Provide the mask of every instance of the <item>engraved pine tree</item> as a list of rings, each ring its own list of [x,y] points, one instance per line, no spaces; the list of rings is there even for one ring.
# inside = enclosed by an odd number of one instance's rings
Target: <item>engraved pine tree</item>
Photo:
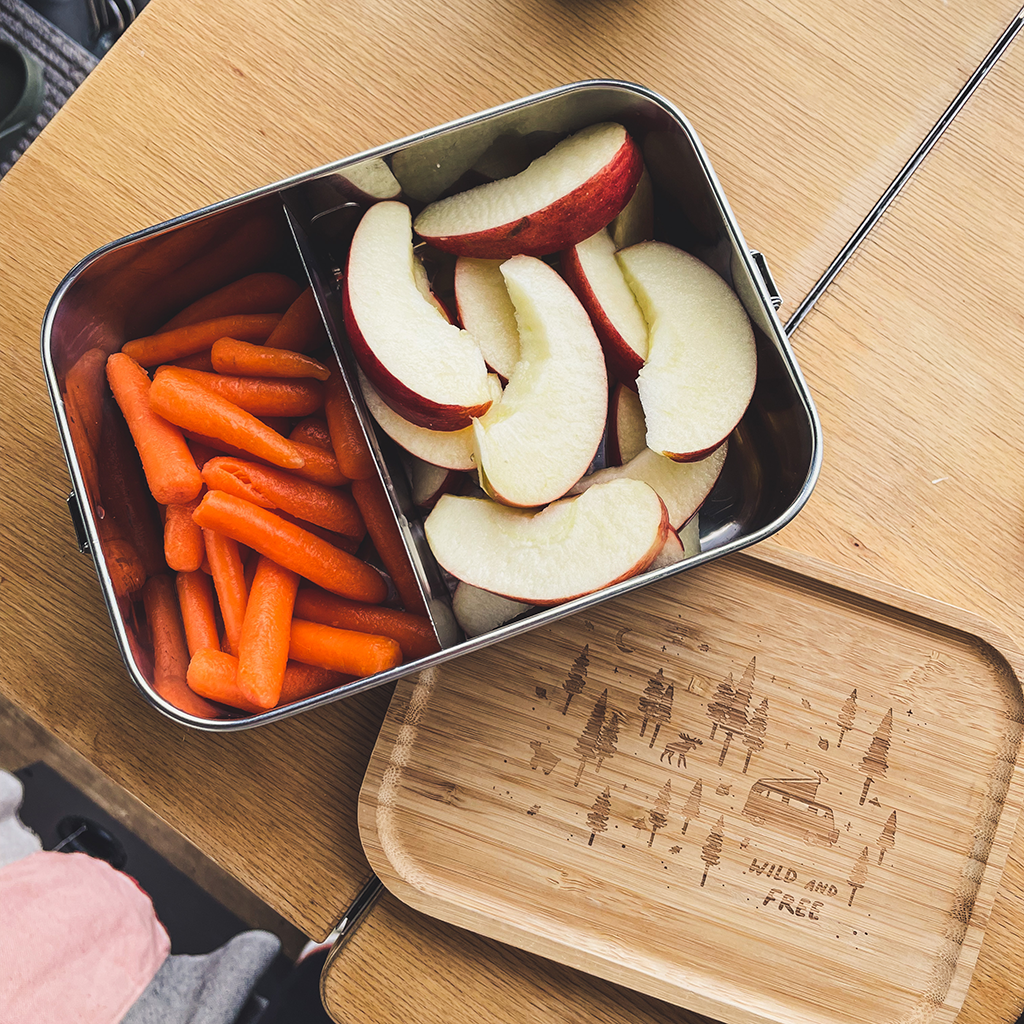
[[[749,727],[747,712],[752,695],[756,659],[752,659],[738,684],[734,688],[730,686],[731,695],[727,700],[720,720],[717,724],[726,732],[726,738],[718,762],[720,766],[724,763],[731,741],[737,733],[744,734]]]
[[[656,739],[662,725],[668,723],[671,719],[672,708],[674,697],[674,686],[670,683],[663,691],[660,699],[656,700],[650,712],[650,717],[655,723],[650,740],[649,747],[653,748]]]
[[[587,845],[592,846],[597,833],[606,831],[611,808],[610,789],[606,787],[603,793],[599,795],[593,804],[587,820],[592,831]]]
[[[667,780],[655,800],[654,806],[649,813],[649,821],[651,834],[647,846],[652,846],[657,831],[667,826],[670,807],[671,795],[671,780]]]
[[[662,697],[664,693],[665,685],[663,669],[659,668],[655,674],[649,680],[638,702],[638,707],[642,717],[642,721],[639,736],[644,737],[649,720]]]
[[[886,852],[894,848],[897,825],[897,817],[895,809],[889,816],[877,841],[877,844],[880,850],[878,858],[878,864],[881,865]]]
[[[617,751],[617,747],[621,717],[617,711],[611,709],[602,725],[596,747],[596,759],[595,770],[599,772],[605,759],[614,755]]]
[[[700,884],[703,887],[711,867],[717,866],[720,862],[724,839],[724,816],[720,816],[716,824],[709,834],[708,838],[702,848],[701,858],[705,864],[705,869]]]
[[[764,738],[767,730],[768,720],[768,700],[764,697],[753,713],[749,726],[743,737],[743,743],[747,746],[748,750],[742,771],[747,772],[752,755],[764,749]]]
[[[706,712],[711,719],[713,724],[710,734],[710,739],[714,739],[718,728],[726,719],[729,707],[735,693],[732,683],[732,676],[730,673],[718,686],[716,690],[716,699],[708,704]]]
[[[883,718],[875,733],[868,750],[859,765],[860,770],[867,775],[860,798],[859,803],[864,805],[869,788],[874,779],[884,777],[888,768],[887,759],[890,747],[893,718],[893,713],[891,708]]]
[[[699,818],[702,792],[702,780],[698,779],[692,787],[685,804],[682,813],[684,819],[681,831],[685,835],[690,820]]]
[[[607,688],[596,701],[584,729],[576,743],[574,751],[580,758],[580,763],[574,783],[578,787],[586,762],[597,757],[597,747],[605,717],[607,706]]]
[[[847,882],[852,888],[848,906],[852,906],[854,898],[858,890],[863,887],[867,879],[867,869],[869,853],[868,847],[864,847],[862,852],[855,863]]]
[[[840,732],[837,744],[837,750],[841,745],[844,737],[846,733],[852,730],[857,710],[857,690],[853,689],[850,695],[843,704],[838,716],[837,720],[840,727]]]
[[[587,672],[589,664],[589,645],[585,645],[579,655],[574,661],[569,673],[563,685],[563,689],[568,693],[563,710],[563,716],[567,713],[568,708],[573,696],[581,694],[586,684]]]

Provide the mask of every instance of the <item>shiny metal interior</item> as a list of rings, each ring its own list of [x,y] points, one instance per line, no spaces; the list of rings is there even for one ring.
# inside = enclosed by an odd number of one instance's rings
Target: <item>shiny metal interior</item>
[[[781,528],[800,511],[815,484],[821,461],[820,427],[813,404],[773,305],[773,288],[748,248],[697,137],[683,116],[667,101],[637,84],[596,80],[559,88],[420,134],[215,205],[117,241],[89,256],[69,273],[49,303],[42,330],[43,365],[73,484],[72,509],[77,515],[81,546],[93,554],[115,635],[133,683],[151,704],[181,724],[212,731],[243,729],[277,720],[388,682],[758,542]],[[352,370],[342,324],[337,278],[361,207],[338,185],[339,173],[382,158],[396,174],[413,209],[449,190],[518,171],[523,160],[544,151],[567,133],[602,119],[621,121],[640,143],[655,186],[655,236],[695,253],[734,286],[754,325],[760,362],[753,402],[735,432],[723,474],[700,514],[701,554],[554,608],[539,610],[483,636],[463,640],[451,614],[447,582],[423,540],[422,525],[409,505],[407,480],[391,441],[372,424],[350,375],[349,384],[402,530],[443,649],[439,654],[278,709],[252,715],[226,710],[224,719],[202,720],[170,707],[152,689],[152,653],[131,600],[115,595],[100,536],[106,510],[90,476],[90,459],[102,463],[103,451],[86,452],[90,441],[68,415],[65,401],[67,370],[90,348],[113,353],[128,339],[153,330],[189,301],[237,276],[258,269],[279,269],[311,282],[342,366]],[[110,399],[105,398],[104,416],[117,416]]]

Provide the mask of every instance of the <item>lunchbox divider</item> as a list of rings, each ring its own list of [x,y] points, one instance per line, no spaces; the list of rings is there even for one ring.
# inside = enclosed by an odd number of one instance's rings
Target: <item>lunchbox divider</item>
[[[366,442],[374,456],[374,463],[390,504],[425,607],[441,648],[455,647],[463,638],[452,611],[450,595],[441,570],[427,545],[422,526],[411,514],[412,504],[409,485],[391,443],[386,451],[357,384],[356,366],[344,328],[340,297],[336,288],[324,272],[323,265],[305,228],[308,215],[301,197],[294,188],[281,194],[287,221],[323,319],[331,345],[342,371],[342,380],[351,399]]]

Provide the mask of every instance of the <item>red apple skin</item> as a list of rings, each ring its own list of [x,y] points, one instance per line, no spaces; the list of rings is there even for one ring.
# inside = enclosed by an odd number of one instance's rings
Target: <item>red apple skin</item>
[[[353,354],[360,367],[386,403],[399,414],[414,424],[434,430],[447,431],[457,430],[469,426],[473,419],[483,415],[491,405],[490,401],[472,406],[442,404],[434,402],[415,392],[389,372],[377,357],[363,336],[351,309],[348,285],[350,280],[346,274],[343,292],[343,312],[346,331]]]
[[[506,259],[516,255],[546,256],[567,249],[600,230],[618,215],[632,197],[644,168],[641,151],[629,134],[611,161],[582,185],[543,208],[512,222],[478,232],[438,236],[417,234],[437,249],[458,255],[490,259]]]
[[[578,298],[590,317],[604,351],[609,376],[636,391],[636,378],[644,364],[644,358],[632,348],[608,318],[602,305],[595,294],[583,270],[575,244],[561,253],[559,266],[563,277]]]

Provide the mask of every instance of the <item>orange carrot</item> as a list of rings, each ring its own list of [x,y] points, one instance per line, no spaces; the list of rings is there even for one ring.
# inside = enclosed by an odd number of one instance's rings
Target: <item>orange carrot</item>
[[[327,344],[328,338],[317,302],[311,287],[307,287],[284,313],[280,322],[265,342],[267,347],[298,352],[309,352]]]
[[[106,568],[111,580],[115,596],[122,597],[137,593],[144,585],[148,577],[141,558],[132,542],[120,536],[113,535],[103,536],[103,527],[99,527],[101,535],[101,546]]]
[[[304,458],[304,466],[290,470],[297,476],[328,487],[338,487],[350,482],[342,474],[333,453],[317,446],[305,444],[300,441],[292,440],[295,450]],[[184,434],[194,451],[220,453],[245,460],[260,461],[256,456],[222,440],[184,429]]]
[[[283,274],[275,272],[256,272],[228,284],[193,302],[164,325],[162,332],[217,317],[239,314],[270,313],[284,313],[302,291],[302,285]]]
[[[162,574],[150,578],[143,588],[142,595],[154,653],[154,669],[153,688],[158,695],[178,709],[194,716],[205,718],[217,718],[217,709],[189,688],[186,680],[189,658],[175,586],[170,576]]]
[[[152,408],[152,387],[148,376],[139,364],[123,353],[114,353],[107,360],[107,375],[114,397],[122,411],[139,453],[148,485],[155,499],[163,505],[190,501],[198,495],[202,484],[201,477],[179,427],[168,422]]]
[[[237,541],[214,530],[203,528],[204,543],[225,632],[226,643],[229,651],[236,654],[248,599],[248,593],[243,562]],[[194,518],[199,514],[197,508]]]
[[[417,614],[426,614],[423,597],[393,510],[381,480],[375,475],[372,479],[354,480],[351,486],[352,495],[361,512],[371,540],[397,591],[405,610]]]
[[[346,386],[335,360],[331,376],[325,384],[324,410],[335,455],[342,473],[351,480],[366,479],[376,475],[373,457]]]
[[[293,440],[320,447],[333,453],[333,448],[326,419],[320,415],[313,415],[301,419],[293,428],[288,436]]]
[[[299,582],[298,574],[282,567],[265,556],[260,556],[247,605],[239,642],[237,683],[244,697],[261,708],[269,709],[279,702],[289,650],[292,611]]]
[[[331,371],[322,363],[303,354],[285,349],[277,349],[225,337],[215,342],[211,350],[211,357],[214,370],[220,373],[241,376],[279,378],[313,378],[323,381],[329,377]]]
[[[163,553],[163,531],[157,515],[159,509],[147,485],[139,455],[127,425],[120,415],[105,415],[103,423],[100,450],[103,458],[98,460],[99,505],[103,510],[96,523],[101,539],[115,536],[129,541],[140,559],[146,576],[166,571]]]
[[[286,471],[244,460],[221,456],[209,461],[202,470],[203,478],[209,488],[223,490],[268,509],[278,509],[326,529],[360,539],[366,534],[366,528],[355,502],[345,491],[326,487],[298,478]]]
[[[290,635],[290,655],[297,661],[351,674],[360,679],[402,664],[402,651],[399,644],[389,637],[336,628],[318,623],[292,618]]]
[[[180,367],[175,370],[176,376],[198,383],[257,417],[304,417],[322,408],[324,399],[323,383],[309,378],[288,380],[267,378],[232,376]],[[156,373],[157,378],[168,368],[161,366]]]
[[[306,586],[300,589],[295,600],[294,615],[301,619],[349,630],[387,636],[399,643],[406,661],[411,661],[437,652],[440,647],[429,618],[395,609],[363,604],[345,599],[318,588]]]
[[[380,604],[387,596],[387,583],[376,569],[344,551],[334,547],[312,533],[284,520],[270,511],[262,509],[252,503],[220,491],[207,491],[194,515],[195,520],[205,529],[217,531],[253,548],[285,568],[289,568],[331,592],[370,604]]]
[[[247,314],[219,317],[129,341],[122,346],[122,351],[146,367],[152,367],[210,349],[215,341],[222,337],[228,336],[250,341],[265,341],[281,318],[279,314],[268,313],[264,314]]]
[[[190,661],[187,677],[189,686],[197,693],[209,699],[252,713],[260,713],[267,710],[245,699],[237,683],[238,658],[220,651],[208,649],[196,653]],[[353,676],[289,660],[286,666],[278,706],[286,705],[351,681]]]
[[[255,416],[195,381],[189,374],[195,372],[162,365],[157,373],[149,393],[151,409],[178,427],[221,439],[245,451],[285,468],[300,468],[305,460],[292,442],[265,425]],[[190,500],[195,494],[179,500]]]
[[[65,403],[70,409],[74,408],[79,425],[95,451],[99,450],[103,417],[104,387],[107,355],[103,350],[93,348],[86,351],[68,370],[65,380]]]
[[[351,554],[357,554],[361,546],[361,540],[344,534],[329,530],[310,522],[301,519],[277,508],[274,513],[282,519],[314,534],[333,546]]]
[[[193,657],[198,650],[209,648],[220,650],[220,644],[216,618],[216,600],[211,579],[204,572],[198,571],[178,572],[176,576],[176,590],[182,617],[189,654]]]
[[[208,349],[201,352],[170,361],[168,365],[172,365],[185,369],[195,370],[212,374],[214,370],[211,350]]]
[[[201,530],[193,521],[192,514],[200,501],[198,497],[187,503],[167,505],[164,523],[164,555],[168,568],[180,572],[191,572],[200,568],[205,553],[205,549]]]

